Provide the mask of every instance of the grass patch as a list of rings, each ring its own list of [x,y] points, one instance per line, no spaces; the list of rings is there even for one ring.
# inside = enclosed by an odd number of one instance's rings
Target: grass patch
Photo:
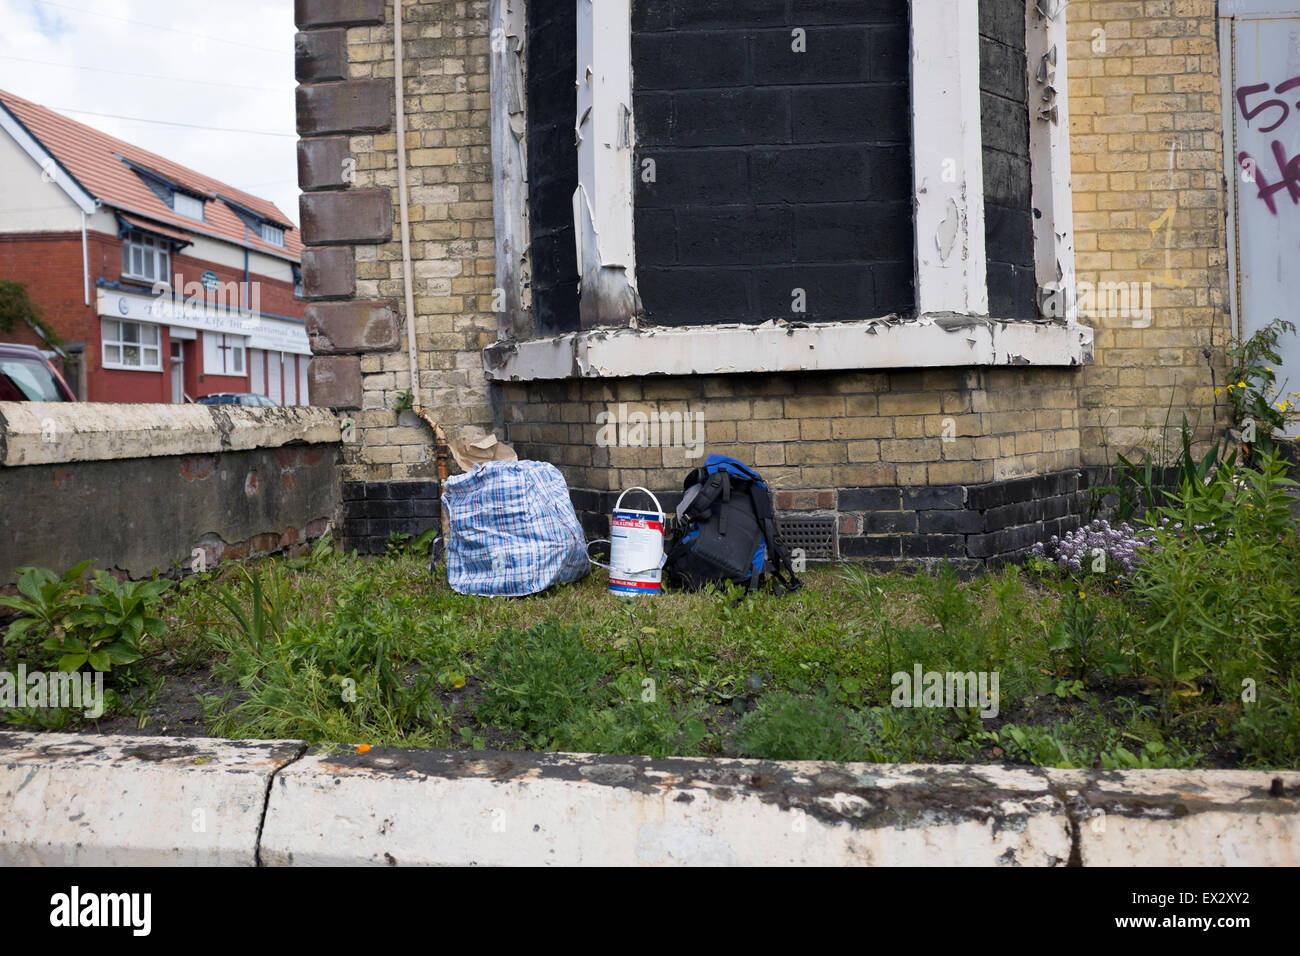
[[[97,725],[115,732],[178,730],[165,708],[195,705],[182,719],[183,731],[233,737],[299,737],[315,743],[530,749],[609,753],[917,762],[995,762],[1069,767],[1300,766],[1300,544],[1277,465],[1217,471],[1147,516],[1149,548],[1132,570],[1061,567],[1042,559],[963,579],[946,566],[932,573],[871,573],[855,567],[813,568],[796,594],[674,593],[630,603],[609,596],[601,574],[520,600],[460,596],[427,572],[425,555],[396,548],[380,558],[342,555],[320,545],[308,556],[229,565],[158,592],[160,626],[143,628],[130,661],[114,664],[109,675],[111,713]],[[64,644],[46,639],[62,612],[50,611],[46,620],[23,625],[5,649],[9,663],[53,669]],[[930,698],[929,677],[901,701],[899,674],[939,676],[995,677],[977,693]],[[84,724],[75,714],[0,710],[9,724],[67,730]],[[43,605],[89,601],[51,575]]]

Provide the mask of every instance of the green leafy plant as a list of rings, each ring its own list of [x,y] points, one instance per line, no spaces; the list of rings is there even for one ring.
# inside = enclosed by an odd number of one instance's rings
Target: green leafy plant
[[[1216,395],[1225,391],[1236,423],[1243,424],[1248,418],[1255,423],[1255,442],[1250,445],[1248,459],[1256,465],[1260,457],[1268,455],[1274,448],[1273,432],[1284,429],[1287,411],[1297,404],[1291,400],[1300,392],[1285,396],[1281,394],[1286,385],[1277,388],[1275,366],[1282,363],[1277,344],[1284,334],[1296,334],[1296,324],[1284,319],[1277,318],[1227,351],[1230,364],[1227,384],[1221,389],[1216,389]]]
[[[490,648],[477,674],[484,688],[477,712],[479,718],[503,728],[519,731],[538,746],[547,747],[552,745],[562,725],[590,707],[594,694],[613,664],[606,656],[585,646],[578,628],[552,620],[540,623],[522,632],[514,631],[502,635]]]
[[[88,662],[95,671],[109,671],[113,665],[129,664],[141,658],[141,642],[146,634],[160,635],[165,629],[165,623],[157,614],[163,593],[171,586],[171,581],[161,580],[120,582],[108,572],[96,571],[93,591],[76,599],[74,608],[68,616],[69,627],[61,633],[56,630],[42,646],[60,654],[58,666],[61,671],[75,671]]]
[[[1217,469],[1206,485],[1186,480],[1173,502],[1159,509],[1151,551],[1134,576],[1130,593],[1141,619],[1136,645],[1138,669],[1156,678],[1160,688],[1162,717],[1168,722],[1173,704],[1213,691],[1224,702],[1235,697],[1242,677],[1264,676],[1263,682],[1285,681],[1287,667],[1295,665],[1300,648],[1295,622],[1300,619],[1300,537],[1290,509],[1290,489],[1296,486],[1275,454],[1261,459],[1261,468]]]
[[[1059,616],[1049,630],[1044,624],[1048,650],[1053,659],[1061,661],[1064,666],[1057,668],[1057,672],[1071,675],[1080,685],[1092,667],[1096,666],[1102,629],[1095,604],[1088,603],[1085,592],[1081,592],[1071,583],[1064,592],[1059,608]]]
[[[29,643],[39,643],[54,632],[56,628],[64,627],[66,618],[75,607],[75,598],[80,592],[81,579],[85,571],[96,562],[92,559],[77,564],[60,575],[48,569],[35,567],[18,568],[18,596],[0,597],[0,606],[19,612],[21,616],[11,623],[6,632],[5,643],[20,642],[26,637]]]
[[[783,691],[762,696],[757,707],[742,718],[737,735],[740,748],[748,756],[767,759],[831,760],[838,761],[862,760],[867,756],[865,749],[851,734],[846,712],[828,694],[818,693],[809,698]]]
[[[612,754],[644,754],[657,757],[692,755],[698,753],[702,742],[708,737],[708,730],[699,713],[665,699],[645,700],[642,686],[634,674],[625,672],[605,687],[613,701],[610,706],[591,708],[581,712],[556,730],[555,746],[563,750]]]
[[[10,333],[21,324],[25,324],[38,332],[47,343],[54,346],[62,345],[62,341],[53,328],[43,317],[40,309],[30,296],[25,285],[15,280],[0,279],[0,332]]]
[[[975,735],[976,740],[989,743],[1002,749],[1010,758],[1038,766],[1070,768],[1079,766],[1077,759],[1073,757],[1059,738],[1059,726],[1049,729],[1045,727],[1024,727],[1008,723],[997,731],[982,732]]]
[[[444,674],[456,663],[450,644],[434,624],[414,612],[414,598],[402,592],[379,594],[373,575],[364,575],[343,584],[321,620],[286,613],[289,590],[282,574],[273,563],[264,578],[243,568],[242,588],[222,587],[213,596],[227,620],[211,634],[212,644],[226,656],[212,667],[215,675],[237,688],[238,693],[203,697],[205,715],[217,732],[230,736],[301,737],[317,742],[381,739],[410,746],[446,746],[451,728],[436,696]]]
[[[115,665],[129,664],[141,658],[141,642],[146,634],[161,635],[167,625],[158,615],[162,595],[172,584],[164,580],[120,582],[108,572],[95,571],[92,590],[82,593],[79,580],[93,560],[76,565],[61,576],[42,568],[21,568],[18,586],[22,597],[0,598],[0,604],[24,614],[7,631],[6,642],[30,636],[34,628],[42,649],[52,652],[59,670],[73,672],[88,663],[95,671],[108,672]]]

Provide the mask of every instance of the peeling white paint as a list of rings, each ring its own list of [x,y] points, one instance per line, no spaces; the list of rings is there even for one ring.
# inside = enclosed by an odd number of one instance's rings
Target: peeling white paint
[[[972,2],[953,3],[949,0],[911,0],[911,76],[914,182],[916,186],[915,246],[918,311],[988,315],[982,149],[980,118],[978,5]]]
[[[575,139],[578,155],[578,186],[573,198],[577,264],[581,285],[580,320],[582,328],[629,325],[642,310],[636,286],[633,228],[633,133],[631,55],[631,0],[579,0],[577,40],[577,95]]]
[[[1032,2],[1026,10],[1026,65],[1029,96],[1031,174],[1036,280],[1039,288],[1065,304],[1066,317],[1072,324],[1077,318],[1076,296],[1072,287],[1075,269],[1070,153],[1065,4],[1061,4],[1046,17]]]
[[[1004,321],[942,313],[905,321],[892,316],[877,320],[806,325],[775,321],[756,326],[740,325],[638,329],[601,329],[493,347],[483,353],[488,378],[501,381],[765,372],[1011,365],[1071,366],[1091,363],[1094,336],[1090,328],[1058,322]]]
[[[490,48],[491,136],[496,277],[496,287],[504,292],[503,310],[499,315],[499,338],[523,338],[532,334],[531,249],[528,205],[525,68],[526,58],[525,0],[492,0],[488,19],[491,26]]]

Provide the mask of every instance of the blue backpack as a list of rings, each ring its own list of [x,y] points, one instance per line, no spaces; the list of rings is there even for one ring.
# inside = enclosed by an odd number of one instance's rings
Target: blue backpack
[[[684,482],[684,496],[678,508],[675,535],[666,557],[665,567],[670,585],[688,590],[728,581],[744,586],[747,594],[769,581],[775,594],[796,591],[802,584],[795,575],[788,552],[780,540],[768,488],[759,474],[740,462],[727,456],[709,455],[704,465],[688,474]]]

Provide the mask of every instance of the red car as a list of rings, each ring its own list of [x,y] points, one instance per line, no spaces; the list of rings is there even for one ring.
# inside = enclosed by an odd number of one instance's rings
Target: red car
[[[61,375],[40,350],[32,346],[10,343],[0,343],[0,401],[77,401],[76,397]]]

